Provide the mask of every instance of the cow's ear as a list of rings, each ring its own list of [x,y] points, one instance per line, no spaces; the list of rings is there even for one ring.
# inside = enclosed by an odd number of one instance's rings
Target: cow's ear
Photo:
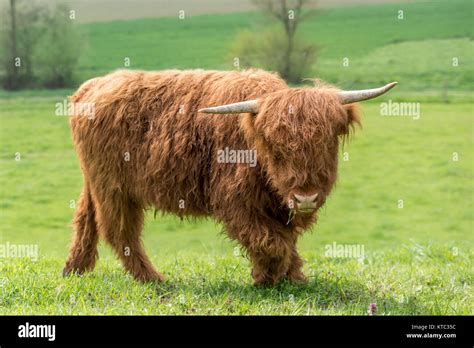
[[[348,125],[351,126],[357,125],[361,126],[361,114],[359,104],[347,104],[349,105],[345,105],[345,107],[347,114]]]
[[[345,111],[344,123],[341,128],[339,132],[339,135],[348,135],[352,129],[353,131],[355,127],[355,125],[361,126],[361,114],[360,109],[358,104],[348,104],[343,106],[343,107]]]

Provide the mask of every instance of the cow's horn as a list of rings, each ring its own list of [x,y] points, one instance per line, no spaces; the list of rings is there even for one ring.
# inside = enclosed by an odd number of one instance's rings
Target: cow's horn
[[[258,109],[257,100],[251,100],[229,104],[213,107],[205,108],[198,110],[198,112],[218,114],[241,113],[257,113]]]
[[[377,88],[364,90],[346,91],[341,91],[339,94],[343,105],[344,104],[348,104],[365,100],[371,99],[379,96],[385,93],[391,89],[399,83],[397,82],[392,82],[384,86]]]

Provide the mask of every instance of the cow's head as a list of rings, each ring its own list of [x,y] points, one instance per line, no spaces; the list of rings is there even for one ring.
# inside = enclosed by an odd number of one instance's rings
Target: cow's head
[[[198,110],[201,112],[226,114],[233,113],[248,113],[241,121],[247,137],[256,147],[258,160],[268,174],[269,182],[282,198],[282,202],[299,214],[311,214],[323,205],[335,182],[337,174],[338,145],[340,138],[348,135],[353,125],[360,123],[356,102],[377,97],[395,86],[396,81],[383,87],[369,90],[355,91],[342,91],[330,86],[285,89],[268,94],[259,99]]]

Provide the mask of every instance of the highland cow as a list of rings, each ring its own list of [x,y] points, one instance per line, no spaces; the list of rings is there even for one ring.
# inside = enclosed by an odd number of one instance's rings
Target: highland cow
[[[212,217],[221,222],[227,234],[244,248],[253,266],[252,275],[255,284],[274,284],[284,279],[299,283],[307,281],[301,270],[303,263],[296,246],[298,237],[317,220],[316,212],[325,202],[336,180],[339,143],[360,120],[355,102],[376,97],[391,89],[396,83],[370,90],[342,91],[329,85],[319,84],[313,87],[290,88],[278,75],[259,70],[235,71],[174,70],[150,72],[124,70],[86,81],[70,99],[71,103],[93,103],[94,114],[71,114],[70,123],[73,139],[84,176],[84,185],[74,217],[74,236],[63,274],[82,273],[93,269],[98,256],[97,246],[99,234],[109,243],[123,263],[125,269],[141,282],[165,279],[153,266],[145,252],[140,237],[144,220],[144,210],[151,208],[161,212],[193,217]],[[256,151],[256,166],[241,162],[225,163],[218,160],[218,152],[226,149]]]

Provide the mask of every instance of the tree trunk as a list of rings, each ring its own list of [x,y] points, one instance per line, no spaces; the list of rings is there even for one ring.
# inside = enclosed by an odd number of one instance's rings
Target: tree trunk
[[[291,55],[293,48],[293,37],[289,34],[287,38],[288,40],[285,55],[284,69],[283,78],[286,80],[290,80],[291,72]]]
[[[17,43],[16,20],[16,13],[15,0],[10,0],[10,5],[11,27],[10,38],[11,44],[10,61],[8,62],[7,71],[7,84],[6,88],[11,90],[17,88],[18,82],[18,69],[15,65],[15,60],[17,57]]]

